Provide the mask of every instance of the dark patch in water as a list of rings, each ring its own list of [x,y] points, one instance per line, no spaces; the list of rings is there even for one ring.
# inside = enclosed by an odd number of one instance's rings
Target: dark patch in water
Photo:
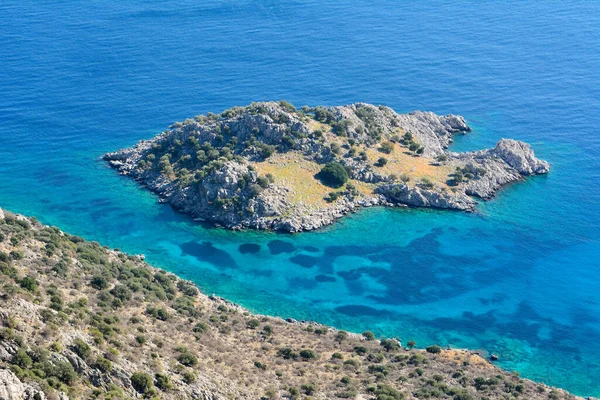
[[[306,255],[304,255],[300,254],[290,258],[290,261],[295,264],[299,265],[305,268],[311,268],[316,265],[319,260],[318,258]]]
[[[306,289],[310,290],[315,289],[318,285],[318,283],[311,279],[297,278],[293,278],[289,280],[289,289],[293,291],[297,289]]]
[[[308,252],[319,252],[319,248],[312,246],[304,246],[303,249]]]
[[[273,240],[268,243],[268,246],[272,254],[275,255],[282,253],[291,253],[295,250],[295,246],[291,243],[280,240]]]
[[[245,243],[240,245],[238,249],[239,253],[244,254],[255,254],[259,252],[261,248],[261,246],[257,244],[247,243]]]
[[[356,270],[345,271],[341,271],[336,273],[346,281],[353,281],[358,280],[361,276],[362,275],[361,271],[354,269]]]
[[[192,256],[203,262],[208,262],[221,269],[228,268],[237,268],[237,265],[234,259],[226,252],[217,248],[211,242],[204,242],[200,244],[196,242],[190,241],[191,242],[184,243],[180,245],[183,254]]]
[[[455,265],[461,265],[461,272],[469,266],[481,265],[481,259],[473,257],[457,256],[450,256],[441,252],[438,238],[443,231],[439,229],[434,229],[429,233],[410,242],[407,246],[382,248],[374,254],[368,256],[373,262],[384,262],[391,265],[390,270],[379,268],[366,268],[362,271],[377,279],[379,283],[387,287],[387,291],[380,296],[368,296],[372,299],[382,304],[416,304],[428,302],[434,299],[452,298],[473,288],[473,283],[463,276],[455,277],[456,273]]]
[[[269,270],[262,270],[252,269],[250,272],[252,275],[260,277],[269,277],[273,276],[273,272],[275,271]]]
[[[385,276],[389,273],[386,269],[378,267],[375,267],[371,268],[363,268],[357,269],[360,271],[374,278],[383,277]]]
[[[131,212],[122,212],[118,214],[119,218],[123,218],[123,220],[130,219],[134,217],[135,217],[135,213]]]
[[[318,275],[315,277],[315,281],[320,282],[335,282],[337,279],[335,277],[326,275]]]
[[[98,199],[93,199],[89,201],[90,204],[96,206],[102,206],[106,205],[111,204],[111,200],[108,198],[96,198]]]
[[[53,204],[47,208],[50,210],[53,211],[69,211],[73,210],[73,207],[66,204]]]
[[[384,312],[368,306],[358,305],[348,305],[346,306],[342,306],[335,308],[335,311],[345,315],[352,316],[375,316],[382,315]]]
[[[478,298],[478,299],[482,305],[489,305],[502,303],[508,296],[506,294],[502,293],[494,293],[491,297],[487,298]]]

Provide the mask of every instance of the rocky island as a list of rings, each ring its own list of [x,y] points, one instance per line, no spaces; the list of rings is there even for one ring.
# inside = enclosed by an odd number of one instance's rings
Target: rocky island
[[[296,108],[286,101],[254,103],[245,107],[235,107],[218,114],[201,115],[173,125],[153,139],[139,142],[134,147],[103,155],[105,160],[122,174],[134,178],[179,210],[199,220],[209,221],[233,229],[259,229],[295,232],[315,229],[330,224],[349,212],[373,205],[426,207],[470,211],[475,210],[476,198],[489,199],[502,187],[530,175],[548,173],[549,163],[537,159],[527,143],[504,138],[492,149],[460,153],[447,151],[454,135],[471,131],[464,119],[455,115],[439,116],[430,112],[397,113],[389,107],[360,103],[345,106]]]
[[[581,399],[564,391],[531,381],[497,368],[479,354],[470,351],[444,348],[433,344],[377,337],[370,331],[354,334],[314,323],[257,315],[218,297],[202,295],[194,284],[146,264],[141,257],[110,249],[22,216],[0,211],[0,400],[131,399],[135,398],[220,400],[233,399],[323,399],[393,400],[438,398],[458,400],[489,399]]]

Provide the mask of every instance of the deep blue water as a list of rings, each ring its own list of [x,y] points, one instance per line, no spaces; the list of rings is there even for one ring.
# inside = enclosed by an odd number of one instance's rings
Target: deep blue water
[[[368,329],[427,345],[432,343],[485,350],[499,354],[502,367],[580,394],[600,396],[600,15],[600,1],[457,2],[327,1],[132,1],[81,0],[41,2],[2,0],[0,12],[0,206],[29,215],[73,233],[129,252],[146,254],[149,262],[197,282],[206,292],[219,294],[257,312],[318,321],[358,332]],[[339,104],[364,101],[388,105],[399,111],[418,109],[465,115],[475,132],[456,141],[455,150],[489,147],[504,136],[531,141],[538,155],[552,163],[551,174],[513,185],[473,214],[431,211],[369,209],[325,230],[293,236],[250,232],[236,233],[200,226],[158,203],[155,197],[107,168],[98,158],[102,154],[154,135],[176,120],[253,101],[286,99],[298,105]]]

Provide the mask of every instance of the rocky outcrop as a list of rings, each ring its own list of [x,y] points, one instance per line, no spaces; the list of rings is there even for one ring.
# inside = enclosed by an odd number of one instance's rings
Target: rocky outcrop
[[[1,208],[0,209],[0,221],[5,219],[5,215]]]
[[[471,130],[462,116],[451,115],[443,116],[439,116],[431,112],[414,111],[408,114],[398,116],[400,126],[405,130],[413,133],[424,148],[424,155],[434,157],[443,153],[446,148],[451,144],[454,134],[463,134]]]
[[[0,400],[45,400],[46,397],[43,391],[36,389],[31,385],[22,383],[13,372],[7,369],[0,369]]]
[[[468,211],[472,211],[476,205],[475,201],[463,193],[457,192],[431,190],[421,187],[411,187],[402,183],[397,184],[389,184],[378,187],[375,192],[382,194],[390,203],[400,203],[415,207],[428,207],[442,209],[450,209]]]
[[[288,103],[265,102],[227,110],[219,115],[211,114],[177,123],[153,139],[139,142],[136,146],[104,155],[104,159],[122,174],[132,177],[160,196],[161,200],[201,221],[209,221],[233,229],[259,229],[295,232],[320,228],[361,207],[376,205],[395,205],[473,211],[477,202],[471,196],[489,200],[501,188],[526,176],[549,172],[549,163],[537,159],[528,144],[504,138],[492,149],[457,154],[447,150],[455,134],[464,134],[471,131],[464,118],[456,115],[439,116],[431,112],[416,111],[406,114],[398,114],[389,107],[360,103],[335,107],[305,107],[299,111]],[[275,153],[291,153],[299,159],[321,164],[336,162],[344,166],[352,180],[369,185],[371,191],[337,190],[335,200],[327,204],[297,200],[296,189],[276,178],[260,176],[255,166]],[[410,155],[401,162],[410,162],[419,157],[448,175],[446,180],[438,175],[436,183],[416,173],[401,181],[395,173],[384,172],[367,155],[367,151],[390,143]],[[422,163],[415,162],[414,172]],[[408,166],[400,166],[404,172]]]
[[[535,157],[534,153],[529,144],[511,139],[502,139],[491,152],[499,157],[511,167],[517,170],[522,175],[543,174],[549,172],[549,164],[545,161],[540,160]]]
[[[509,139],[502,139],[497,144],[495,148],[481,151],[466,153],[450,153],[451,159],[456,162],[464,165],[466,169],[472,171],[483,170],[485,174],[478,174],[477,178],[469,180],[464,183],[464,190],[466,194],[485,199],[492,198],[499,189],[508,184],[522,179],[529,175],[548,173],[550,167],[547,162],[537,159],[527,143]]]

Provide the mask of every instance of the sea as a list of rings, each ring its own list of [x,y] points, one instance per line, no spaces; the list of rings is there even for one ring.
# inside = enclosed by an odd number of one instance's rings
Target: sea
[[[144,254],[148,262],[197,283],[205,293],[219,295],[258,313],[317,322],[354,332],[373,331],[378,335],[416,341],[419,348],[435,344],[498,354],[497,365],[524,377],[565,388],[575,394],[600,397],[600,1],[523,1],[259,0],[139,0],[117,1],[95,0],[0,0],[0,207],[31,216],[69,232],[130,253]],[[531,142],[537,156],[550,162],[552,172],[511,185],[470,213],[412,209],[366,209],[320,231],[298,234],[234,232],[197,223],[158,201],[155,195],[112,170],[99,158],[104,154],[154,136],[176,121],[253,102],[283,99],[301,105],[342,105],[360,101],[386,105],[400,112],[422,110],[463,115],[474,131],[457,138],[451,150],[462,151],[492,147],[502,137]]]

